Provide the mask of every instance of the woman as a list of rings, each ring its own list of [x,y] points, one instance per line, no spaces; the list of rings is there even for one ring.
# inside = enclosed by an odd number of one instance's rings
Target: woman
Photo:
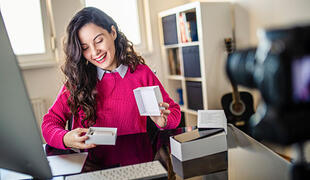
[[[133,48],[132,43],[128,41],[124,34],[120,32],[117,25],[112,18],[100,10],[92,7],[88,7],[83,9],[74,16],[67,28],[67,40],[65,47],[66,61],[63,68],[63,71],[67,79],[55,102],[43,119],[42,128],[43,135],[47,143],[52,146],[60,149],[73,148],[86,149],[95,147],[95,144],[85,144],[85,141],[88,137],[84,134],[88,131],[87,127],[113,127],[118,128],[118,135],[146,132],[146,117],[140,116],[134,96],[133,89],[138,87],[159,85],[164,101],[159,105],[165,108],[161,112],[161,116],[155,117],[150,117],[159,128],[167,129],[176,128],[180,121],[180,107],[169,96],[164,89],[160,82],[151,70],[146,66],[142,57],[137,55]],[[65,130],[66,121],[71,118],[73,119],[72,131]]]

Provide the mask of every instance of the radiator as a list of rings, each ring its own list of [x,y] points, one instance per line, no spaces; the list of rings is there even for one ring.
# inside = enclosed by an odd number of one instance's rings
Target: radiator
[[[42,98],[32,98],[31,101],[32,104],[35,117],[39,126],[41,126],[42,121],[44,114],[45,116],[46,111],[45,100]]]

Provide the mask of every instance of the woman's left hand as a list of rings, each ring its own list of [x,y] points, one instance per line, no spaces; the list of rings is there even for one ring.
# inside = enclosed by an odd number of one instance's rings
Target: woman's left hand
[[[150,117],[158,126],[162,128],[166,127],[167,123],[167,119],[168,115],[172,112],[169,110],[168,111],[169,105],[169,104],[164,102],[162,103],[160,103],[160,107],[164,107],[164,109],[159,110],[161,111],[161,115],[159,116],[150,116]]]

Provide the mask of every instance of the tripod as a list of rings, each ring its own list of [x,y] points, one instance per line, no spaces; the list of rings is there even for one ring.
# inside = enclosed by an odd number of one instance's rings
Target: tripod
[[[294,146],[297,151],[297,157],[296,161],[292,163],[291,172],[290,171],[291,179],[292,180],[302,180],[309,179],[310,177],[310,164],[308,163],[307,162],[304,155],[304,142],[300,142],[300,143],[295,144],[295,146]]]

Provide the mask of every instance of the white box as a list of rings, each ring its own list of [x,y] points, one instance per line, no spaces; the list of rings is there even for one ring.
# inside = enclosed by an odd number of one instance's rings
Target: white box
[[[133,90],[137,105],[141,116],[160,116],[160,112],[161,106],[160,108],[159,103],[162,103],[163,101],[162,95],[160,91],[159,86],[149,86],[147,87],[140,87]]]
[[[181,161],[185,161],[202,157],[214,154],[221,152],[227,151],[227,145],[226,134],[224,130],[222,129],[216,128],[218,129],[210,129],[201,131],[197,129],[193,131],[187,132],[179,135],[173,136],[170,137],[170,142],[171,154],[173,155]],[[184,136],[181,139],[180,136]]]
[[[222,128],[224,129],[226,134],[227,134],[227,119],[225,115],[224,110],[198,110],[198,120],[197,124],[198,128]]]
[[[98,145],[115,145],[117,134],[117,128],[113,128],[97,127],[90,127],[88,132],[85,134],[90,138],[85,141],[86,144],[93,144],[91,143]]]

